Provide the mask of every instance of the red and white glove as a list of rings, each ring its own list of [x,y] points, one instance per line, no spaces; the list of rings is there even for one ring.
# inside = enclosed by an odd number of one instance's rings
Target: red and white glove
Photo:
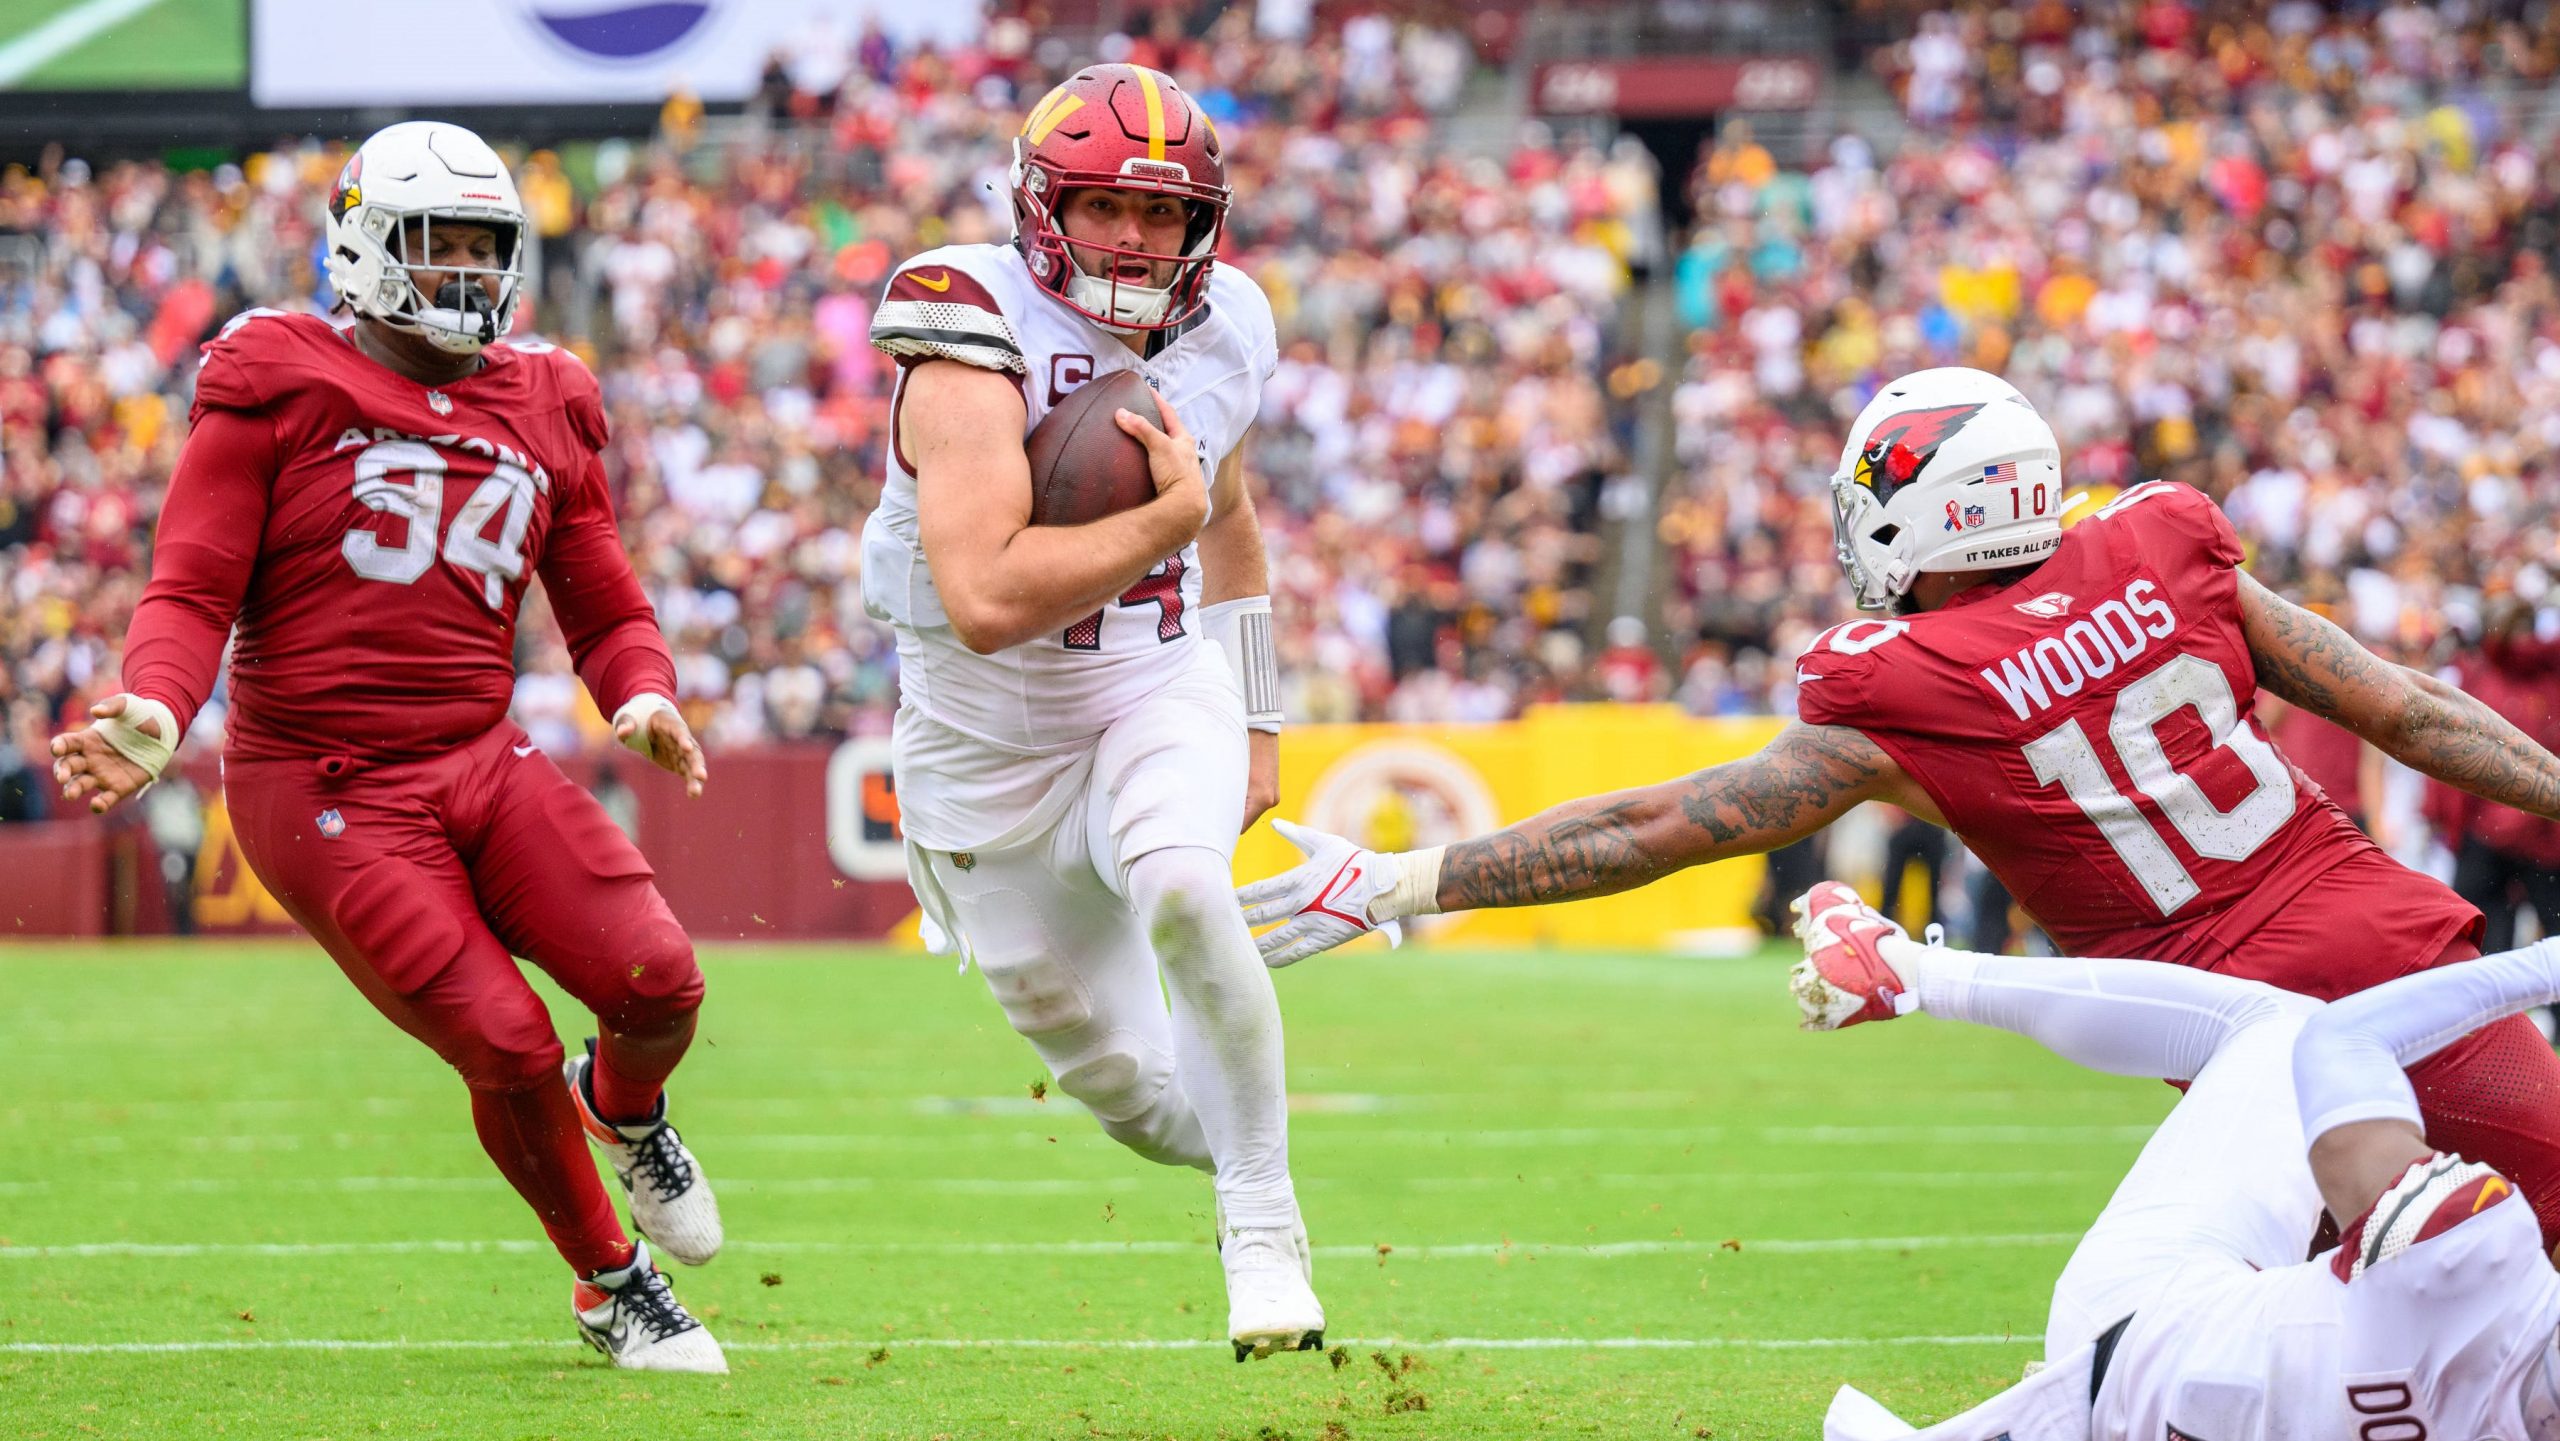
[[[1401,945],[1403,916],[1438,912],[1436,895],[1442,848],[1391,854],[1363,848],[1345,838],[1277,819],[1272,826],[1307,858],[1288,871],[1239,887],[1236,893],[1250,927],[1281,923],[1256,939],[1264,964],[1276,969],[1333,948],[1372,931],[1384,931],[1391,945]]]

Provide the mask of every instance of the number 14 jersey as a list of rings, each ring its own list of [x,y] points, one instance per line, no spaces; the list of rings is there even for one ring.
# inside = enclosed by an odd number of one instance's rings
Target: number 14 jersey
[[[2239,540],[2212,501],[2185,485],[2156,482],[2137,487],[2066,534],[2059,549],[2019,583],[1975,589],[1938,611],[1848,623],[1820,636],[1799,661],[1799,713],[1807,723],[1853,727],[1870,737],[1931,796],[1950,825],[2068,954],[2156,959],[2259,979],[2329,999],[2427,965],[2480,917],[2444,885],[2390,861],[2272,744],[2254,718],[2256,683],[2238,599]]]

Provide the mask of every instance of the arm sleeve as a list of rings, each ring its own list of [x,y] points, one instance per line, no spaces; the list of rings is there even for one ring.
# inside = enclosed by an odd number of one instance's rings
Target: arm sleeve
[[[181,453],[157,527],[150,579],[128,631],[124,668],[125,689],[170,706],[182,736],[212,690],[228,636],[254,571],[280,454],[272,424],[264,415],[203,406]]]
[[[623,545],[606,492],[602,461],[591,455],[572,495],[563,507],[545,547],[539,573],[581,677],[602,712],[609,717],[640,692],[654,692],[673,699],[677,686],[671,656]]]
[[[2080,1066],[2111,1074],[2187,1081],[2198,1075],[2231,1037],[2251,1026],[2286,1013],[2316,1010],[2318,1003],[2253,981],[2144,960],[2021,958],[1948,950],[1893,937],[1882,941],[1882,954],[1910,988],[1922,1012],[2022,1034]]]
[[[2404,1070],[2483,1026],[2533,1006],[2560,1001],[2560,940],[2547,940],[2532,946],[2408,975],[2334,1002],[2307,1025],[2294,1054],[2295,1080],[2307,1143],[2340,1126],[2365,1120],[2398,1119],[2422,1125],[2418,1103]]]

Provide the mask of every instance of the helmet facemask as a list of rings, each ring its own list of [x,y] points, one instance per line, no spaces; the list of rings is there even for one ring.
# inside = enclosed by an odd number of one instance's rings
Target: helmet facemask
[[[510,217],[451,212],[402,214],[376,211],[390,219],[383,295],[390,303],[372,317],[420,335],[440,349],[457,354],[473,354],[504,335],[510,327],[524,280],[522,226]],[[489,267],[432,262],[437,222],[486,228],[496,236],[498,263]],[[432,277],[438,284],[431,297],[421,281]],[[496,279],[495,299],[483,278]]]

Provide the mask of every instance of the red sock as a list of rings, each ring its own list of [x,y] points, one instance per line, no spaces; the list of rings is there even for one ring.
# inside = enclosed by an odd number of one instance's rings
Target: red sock
[[[501,1172],[534,1210],[559,1253],[582,1276],[627,1265],[635,1254],[602,1185],[573,1102],[566,1089],[555,1082],[507,1092],[472,1091],[474,1126],[484,1147]]]
[[[2527,1016],[2517,1015],[2494,1022],[2408,1069],[2419,1100],[2428,1143],[2443,1151],[2494,1167],[2530,1201],[2542,1226],[2545,1249],[2560,1247],[2560,1060]]]
[[[694,1035],[697,1011],[688,1009],[654,1031],[617,1031],[601,1025],[594,1065],[590,1072],[592,1099],[598,1115],[610,1121],[636,1122],[654,1115],[666,1079],[684,1057]]]

